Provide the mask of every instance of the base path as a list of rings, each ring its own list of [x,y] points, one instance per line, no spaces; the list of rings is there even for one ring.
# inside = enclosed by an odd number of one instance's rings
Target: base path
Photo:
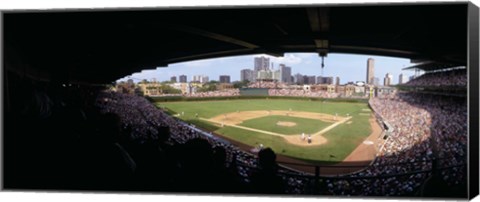
[[[354,151],[341,162],[337,164],[333,165],[323,166],[320,167],[320,176],[333,176],[352,173],[362,170],[369,166],[375,157],[378,146],[382,144],[383,140],[379,138],[382,132],[381,128],[376,121],[374,117],[370,118],[370,123],[372,130],[371,134],[365,139],[360,144]],[[286,167],[299,171],[306,172],[311,174],[315,174],[315,166],[307,162],[277,153],[277,162]],[[244,151],[248,152],[255,147],[237,141],[226,136],[220,134],[216,134],[216,135],[228,140],[234,145],[239,147]],[[333,166],[350,166],[348,167],[331,167]],[[370,141],[374,143],[370,145]]]
[[[382,132],[381,128],[376,121],[375,118],[370,118],[370,120],[369,120],[372,130],[371,134],[348,156],[343,160],[346,161],[370,161],[374,159],[377,152],[378,145],[382,142],[379,139],[379,138]]]
[[[306,139],[302,140],[301,135],[295,135],[283,136],[285,140],[292,144],[306,146],[316,146],[327,143],[327,139],[325,137],[321,136],[328,131],[343,123],[344,123],[350,119],[352,118],[350,117],[345,117],[347,118],[342,118],[341,120],[334,123],[316,133],[311,135],[312,142],[308,143]]]
[[[210,122],[215,123],[221,126],[228,126],[242,129],[266,134],[278,136],[284,138],[286,142],[291,144],[305,146],[316,146],[327,143],[327,139],[321,135],[333,128],[345,122],[352,117],[348,117],[336,116],[327,114],[310,112],[294,111],[270,110],[261,110],[259,111],[245,111],[222,114],[209,119],[203,118],[199,119]],[[320,120],[325,122],[334,123],[327,127],[311,135],[311,142],[308,144],[306,136],[303,140],[300,134],[294,135],[286,135],[242,126],[238,125],[244,121],[256,118],[264,117],[271,115],[276,115],[289,116],[293,117],[315,119]]]
[[[233,127],[238,128],[245,130],[247,130],[257,132],[266,134],[271,135],[283,137],[285,135],[268,131],[261,130],[247,127],[231,124],[228,123],[215,121],[210,119],[200,118],[199,119],[210,122],[225,126]]]
[[[265,116],[274,115],[288,116],[302,118],[315,119],[320,120],[326,122],[334,123],[346,117],[336,116],[328,114],[320,113],[309,112],[297,111],[275,110],[258,110],[256,111],[242,111],[222,114],[208,119],[214,122],[223,122],[226,124],[231,124],[236,125],[240,124],[244,121],[256,118],[265,117]]]
[[[327,176],[352,173],[353,172],[357,172],[364,169],[370,165],[375,158],[378,151],[378,147],[383,143],[383,139],[379,137],[381,137],[382,132],[382,128],[378,124],[373,115],[369,120],[372,130],[371,134],[358,145],[343,161],[333,166],[350,166],[348,167],[323,167],[319,169],[322,176]]]

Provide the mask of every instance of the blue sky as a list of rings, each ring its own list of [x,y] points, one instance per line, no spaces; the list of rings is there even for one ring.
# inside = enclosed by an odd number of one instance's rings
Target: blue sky
[[[158,81],[170,80],[170,76],[177,76],[177,81],[179,75],[187,75],[187,80],[190,81],[194,75],[208,75],[210,80],[219,80],[219,75],[231,75],[231,81],[240,80],[240,70],[248,68],[253,70],[254,62],[254,57],[264,56],[270,58],[270,62],[274,62],[274,68],[277,69],[279,64],[283,64],[292,67],[292,75],[298,73],[305,75],[322,76],[321,59],[316,53],[288,53],[281,57],[275,57],[267,55],[251,55],[228,57],[200,60],[171,64],[167,67],[145,70],[119,79],[119,81],[125,81],[131,78],[137,83],[143,79],[151,80],[154,78]],[[414,75],[414,71],[410,70],[402,70],[402,68],[413,65],[409,59],[388,57],[369,55],[345,54],[335,54],[331,53],[324,60],[325,66],[323,70],[323,76],[327,76],[340,77],[341,84],[351,81],[364,81],[366,78],[366,65],[368,57],[374,58],[375,62],[374,68],[376,77],[380,78],[380,83],[383,84],[383,79],[387,73],[393,74],[393,84],[398,83],[398,75],[402,73],[407,78],[412,75]]]

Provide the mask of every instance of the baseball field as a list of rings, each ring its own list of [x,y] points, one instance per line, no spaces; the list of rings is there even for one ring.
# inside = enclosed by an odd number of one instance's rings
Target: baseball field
[[[215,134],[255,148],[261,144],[265,147],[269,147],[279,154],[310,163],[326,162],[337,163],[351,158],[354,151],[371,146],[365,143],[372,135],[372,113],[367,104],[360,102],[348,102],[272,99],[239,99],[216,101],[188,101],[166,102],[156,102],[156,106],[165,110],[173,116],[194,124],[199,127],[210,131]],[[373,155],[370,151],[368,155]]]

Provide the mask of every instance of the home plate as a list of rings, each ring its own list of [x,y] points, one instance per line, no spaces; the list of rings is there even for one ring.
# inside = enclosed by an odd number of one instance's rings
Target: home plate
[[[374,144],[372,143],[374,142],[370,141],[367,140],[363,142],[363,144],[370,145]]]

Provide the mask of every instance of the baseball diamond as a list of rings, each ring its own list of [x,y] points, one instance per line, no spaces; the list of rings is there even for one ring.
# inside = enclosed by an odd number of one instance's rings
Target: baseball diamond
[[[379,138],[381,131],[366,103],[349,103],[345,102],[277,99],[258,99],[234,100],[189,101],[173,102],[156,102],[157,107],[164,108],[172,114],[183,120],[194,124],[201,128],[207,129],[216,135],[231,141],[248,150],[261,144],[271,148],[283,157],[283,161],[289,161],[327,165],[349,162],[363,162],[367,165],[374,157],[381,141]],[[322,173],[338,174],[342,169],[333,170],[324,167]],[[364,141],[369,141],[373,144],[364,144]]]

